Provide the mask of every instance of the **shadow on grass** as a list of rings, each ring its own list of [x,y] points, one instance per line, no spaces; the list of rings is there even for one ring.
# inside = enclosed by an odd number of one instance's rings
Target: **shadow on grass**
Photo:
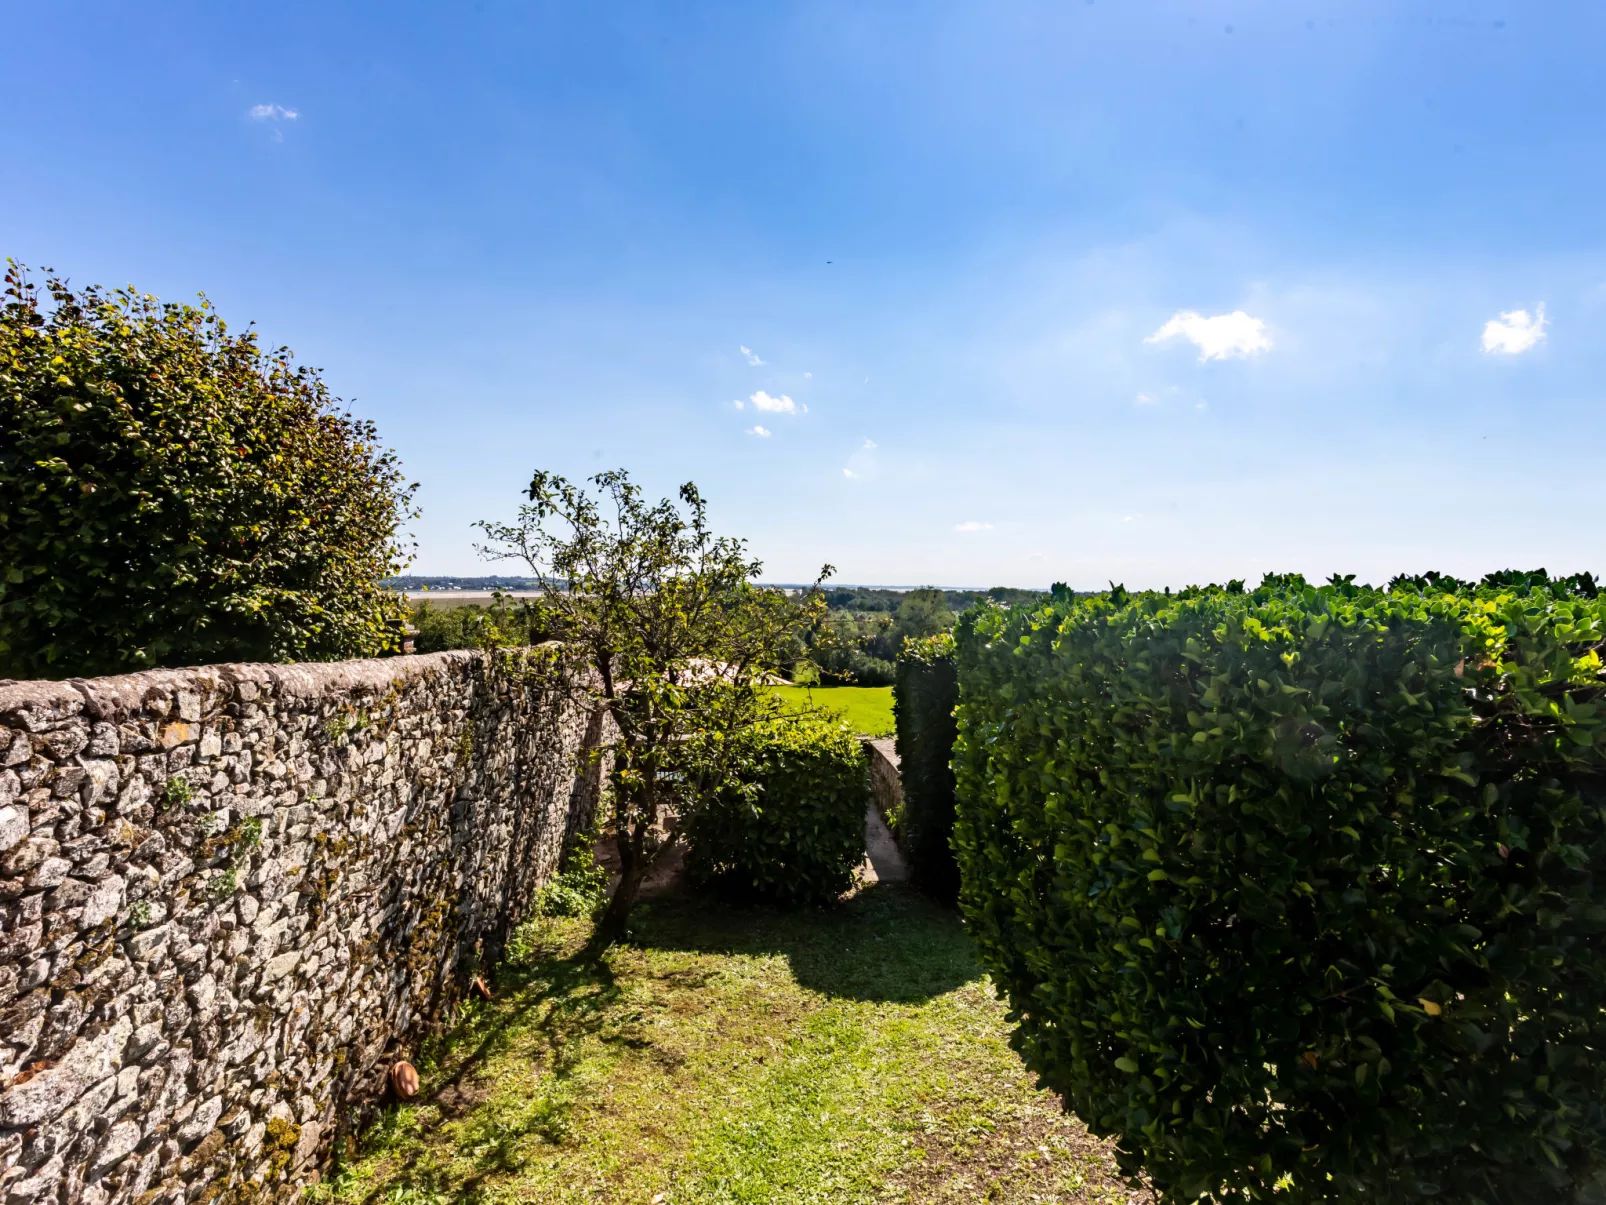
[[[425,1157],[412,1163],[400,1175],[375,1188],[364,1201],[389,1205],[440,1205],[481,1200],[486,1179],[516,1172],[522,1166],[521,1145],[533,1135],[554,1146],[568,1137],[577,1096],[571,1077],[582,1061],[587,1039],[635,1047],[640,1041],[630,1032],[617,1032],[616,1015],[622,995],[608,962],[585,950],[566,956],[553,951],[535,951],[523,961],[505,963],[497,977],[499,999],[464,1021],[430,1056],[442,1074],[414,1104],[436,1107],[443,1119],[463,1116],[463,1127],[453,1146],[472,1156],[472,1168],[467,1177]],[[535,1056],[546,1070],[539,1090],[523,1101],[484,1108],[496,1085],[486,1085],[482,1071],[491,1060],[509,1048],[515,1037],[536,1047]],[[383,1145],[383,1120],[366,1143]]]
[[[739,907],[708,897],[670,897],[641,905],[632,921],[631,943],[641,947],[717,954],[786,956],[798,985],[834,998],[916,1004],[946,993],[982,975],[969,939],[958,917],[903,885],[877,884],[829,908],[786,911],[758,905]]]

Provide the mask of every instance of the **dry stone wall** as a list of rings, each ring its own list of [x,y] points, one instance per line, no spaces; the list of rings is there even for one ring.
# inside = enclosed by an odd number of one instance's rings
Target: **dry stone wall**
[[[0,682],[0,1201],[10,1205],[292,1200],[353,1111],[380,1096],[389,1064],[456,1003],[475,968],[491,960],[555,867],[566,836],[589,820],[598,793],[600,720],[561,688],[550,649],[518,654],[447,653],[323,665],[231,665],[63,683]]]
[[[869,765],[872,796],[882,817],[889,825],[895,823],[900,816],[903,797],[900,775],[901,761],[893,738],[865,739],[863,744]]]

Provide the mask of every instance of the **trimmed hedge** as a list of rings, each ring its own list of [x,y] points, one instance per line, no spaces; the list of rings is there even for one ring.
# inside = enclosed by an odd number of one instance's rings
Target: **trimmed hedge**
[[[1387,593],[1339,581],[1316,590],[1295,577],[1269,579],[1261,588],[1056,599],[1037,610],[970,614],[957,638],[960,682],[956,848],[964,880],[961,902],[986,962],[1010,1000],[1022,1056],[1096,1133],[1117,1135],[1123,1167],[1147,1175],[1164,1200],[1394,1202],[1430,1197],[1481,1204],[1573,1200],[1606,1157],[1606,873],[1606,719],[1601,658],[1606,609],[1589,582],[1552,583],[1541,575],[1503,575],[1476,589],[1447,579],[1399,579]]]
[[[923,639],[906,641],[899,657],[894,688],[894,710],[903,802],[897,833],[909,864],[912,882],[931,896],[952,904],[959,892],[959,871],[951,846],[955,810],[954,777],[950,764],[957,733],[954,711],[959,694],[952,633],[944,633]]]
[[[864,857],[866,808],[869,792],[868,770],[861,744],[843,723],[807,716],[766,721],[736,737],[740,745],[733,782],[690,813],[684,826],[689,842],[686,870],[691,881],[786,904],[825,903],[836,898],[852,885],[854,871]]]
[[[204,298],[198,306],[164,303],[130,290],[73,289],[54,276],[40,289],[18,265],[10,265],[0,297],[0,677],[60,679],[218,662],[327,660],[375,656],[397,648],[403,602],[383,585],[405,560],[398,525],[410,515],[412,490],[371,424],[345,413],[314,370],[295,366],[287,349],[263,350],[253,330],[232,334]]]

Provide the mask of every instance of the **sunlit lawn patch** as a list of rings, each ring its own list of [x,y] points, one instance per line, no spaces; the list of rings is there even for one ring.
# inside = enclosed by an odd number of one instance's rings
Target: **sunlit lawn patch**
[[[776,686],[769,689],[789,706],[800,710],[810,708],[840,714],[857,734],[872,736],[890,735],[894,730],[891,687],[830,686],[826,687]]]
[[[900,887],[879,887],[831,910],[794,913],[732,910],[697,901],[661,900],[641,909],[632,944],[612,949],[599,963],[578,956],[587,933],[583,921],[544,921],[528,934],[525,956],[502,975],[496,1001],[478,1006],[422,1065],[424,1088],[417,1102],[390,1109],[362,1142],[361,1153],[313,1195],[325,1200],[392,1202],[621,1202],[702,1205],[879,1202],[1124,1202],[1137,1196],[1117,1180],[1105,1149],[1031,1082],[1007,1044],[1003,1008],[978,970],[958,920]]]

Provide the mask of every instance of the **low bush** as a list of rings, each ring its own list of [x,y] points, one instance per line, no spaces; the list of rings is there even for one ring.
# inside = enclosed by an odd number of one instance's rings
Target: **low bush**
[[[1096,1133],[1117,1135],[1124,1167],[1146,1175],[1164,1201],[1404,1202],[1430,1198],[1487,1205],[1576,1199],[1606,1154],[1606,684],[1601,665],[1606,609],[1589,582],[1506,574],[1475,587],[1438,578],[1398,580],[1390,591],[1273,577],[1260,587],[1056,599],[1039,609],[974,613],[959,631],[958,849],[963,907],[984,958],[1012,1004],[1022,1056]]]
[[[859,741],[844,724],[805,716],[769,720],[733,737],[741,746],[733,762],[737,769],[728,786],[695,808],[684,823],[689,845],[686,867],[691,882],[788,904],[824,903],[836,898],[852,884],[854,870],[864,856],[869,771]]]
[[[583,833],[584,840],[575,843],[565,854],[557,874],[537,891],[532,913],[538,917],[593,917],[607,901],[608,871],[596,861],[593,849],[595,836]]]
[[[954,710],[959,698],[952,633],[945,633],[918,640],[907,641],[899,658],[893,695],[903,803],[897,834],[909,863],[912,881],[925,892],[950,904],[957,898],[960,877],[951,844],[955,810],[954,777],[950,764],[957,734]]]

